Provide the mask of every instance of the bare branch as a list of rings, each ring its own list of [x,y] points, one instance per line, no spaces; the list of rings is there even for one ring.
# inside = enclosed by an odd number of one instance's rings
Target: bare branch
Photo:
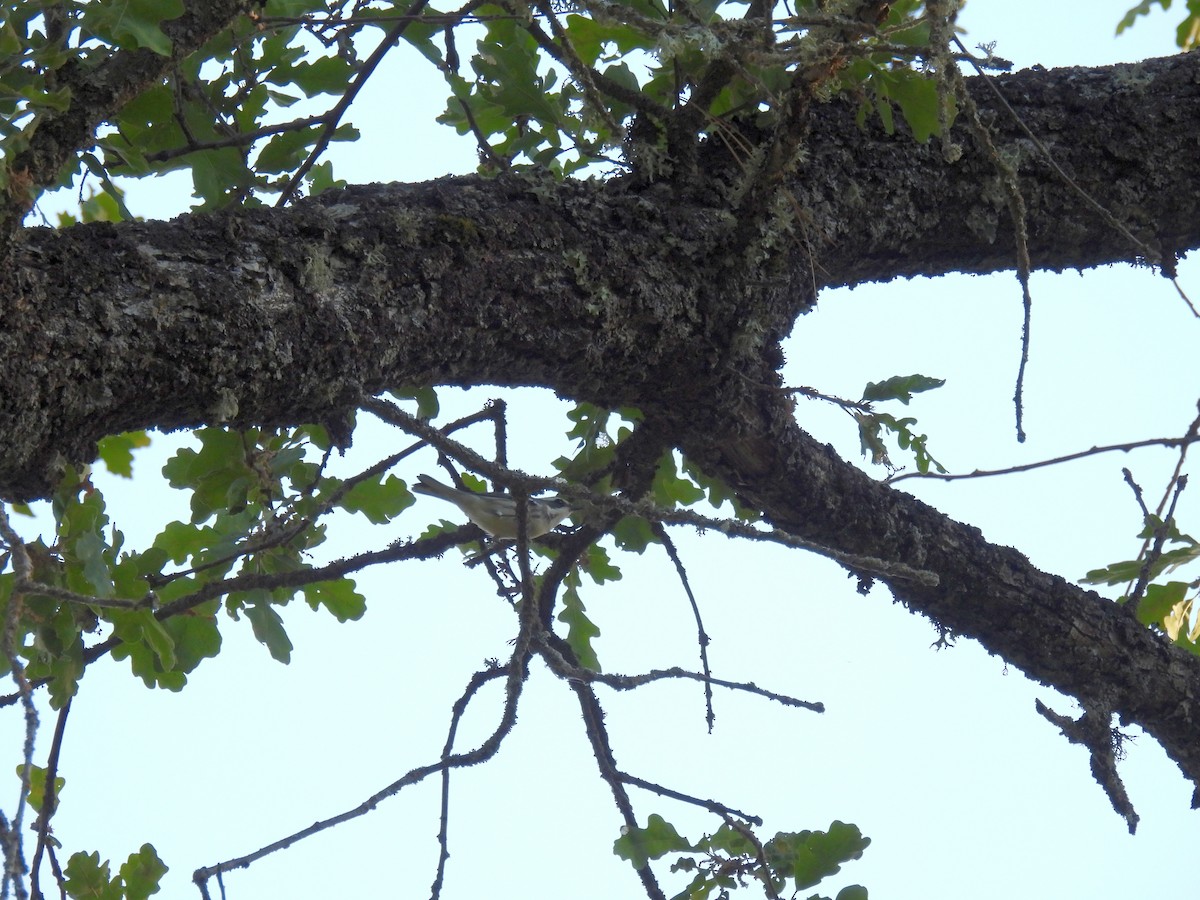
[[[1190,433],[1181,438],[1170,438],[1148,439],[1140,441],[1093,447],[1089,449],[1049,459],[993,470],[976,470],[970,473],[954,474],[908,472],[885,479],[887,484],[893,484],[909,479],[951,481],[980,478],[1024,472],[1077,460],[1105,453],[1118,451],[1126,452],[1150,446],[1181,447],[1187,446],[1200,440],[1200,435]]]
[[[65,729],[73,698],[68,698],[58,713],[45,773],[45,784],[41,808],[36,822],[37,844],[31,866],[31,893],[35,898],[41,896],[39,884],[42,853],[49,847],[54,852],[50,840],[50,821],[56,811],[58,799],[56,791],[56,783],[60,756],[65,734]],[[64,887],[64,882],[60,871],[55,873],[61,892]]]
[[[787,706],[805,709],[822,714],[825,710],[824,703],[806,701],[761,688],[751,682],[735,682],[677,668],[655,670],[639,675],[625,675],[582,671],[571,675],[618,690],[631,690],[656,681],[668,679],[686,679],[705,682],[734,691],[738,691],[764,697]]]
[[[507,674],[508,667],[498,666],[476,672],[471,678],[465,690],[452,707],[452,717],[442,755],[442,761],[452,758],[453,745],[461,719],[474,695],[487,683]],[[451,767],[442,768],[442,781],[440,815],[440,825],[437,837],[440,850],[435,879],[431,887],[431,900],[436,900],[440,897],[445,871],[445,866],[449,857],[448,840],[449,792]]]
[[[655,524],[655,534],[662,543],[675,568],[692,610],[697,629],[697,639],[702,667],[706,712],[706,719],[709,733],[712,733],[715,719],[712,701],[712,679],[708,658],[707,649],[711,639],[704,628],[699,608],[675,544],[661,524]]]
[[[239,868],[246,868],[256,861],[330,828],[370,813],[383,801],[398,794],[403,788],[416,784],[432,774],[450,769],[477,765],[493,758],[515,724],[517,707],[527,659],[518,659],[522,650],[518,648],[509,664],[502,669],[508,680],[504,708],[498,725],[491,735],[474,750],[442,757],[438,762],[412,769],[403,776],[369,797],[356,807],[334,816],[317,822],[303,829],[245,855],[196,870],[193,874],[193,881],[203,890],[208,879]]]
[[[1083,744],[1089,752],[1091,768],[1094,777],[1109,798],[1114,809],[1126,822],[1130,835],[1135,833],[1139,818],[1129,798],[1124,785],[1116,770],[1116,764],[1120,756],[1120,742],[1123,736],[1111,727],[1112,711],[1101,707],[1085,705],[1084,712],[1079,719],[1073,720],[1046,707],[1040,700],[1035,700],[1035,707],[1038,713],[1057,726],[1070,742]]]

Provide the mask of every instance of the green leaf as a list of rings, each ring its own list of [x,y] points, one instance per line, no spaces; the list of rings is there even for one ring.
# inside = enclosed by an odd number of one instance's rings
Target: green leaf
[[[13,57],[21,53],[24,48],[23,41],[15,29],[10,22],[0,23],[0,56]]]
[[[1159,622],[1168,616],[1176,605],[1184,601],[1188,588],[1188,584],[1183,582],[1172,582],[1165,584],[1152,584],[1148,585],[1137,609],[1137,618],[1144,624],[1153,624]]]
[[[703,489],[707,492],[708,501],[715,509],[728,502],[734,507],[734,515],[741,520],[753,521],[759,518],[758,513],[740,503],[733,491],[722,481],[718,478],[707,475],[695,464],[685,458],[683,466],[684,473]]]
[[[932,136],[940,133],[940,99],[935,78],[902,69],[910,76],[899,79],[892,89],[892,95],[897,101],[908,125],[918,143],[924,143]]]
[[[116,594],[110,567],[116,552],[104,538],[103,531],[108,522],[103,497],[99,491],[82,485],[60,493],[54,503],[67,586],[76,591],[109,599]],[[119,533],[114,531],[114,539],[119,545]]]
[[[729,856],[740,856],[753,854],[757,851],[755,846],[743,832],[726,824],[721,826],[716,832],[699,842],[699,849],[704,850],[712,849],[721,851]]]
[[[173,638],[164,625],[148,610],[142,610],[144,617],[142,632],[143,638],[146,644],[156,655],[165,671],[175,669],[176,661]]]
[[[79,852],[72,855],[64,870],[66,891],[69,896],[78,900],[145,900],[158,891],[162,877],[169,869],[160,859],[152,845],[145,843],[138,852],[130,855],[117,876],[111,876],[109,861],[101,863],[98,852],[89,853]]]
[[[246,594],[253,595],[244,611],[251,624],[255,638],[265,645],[274,659],[285,664],[290,663],[290,656],[293,646],[283,626],[282,619],[271,604],[269,591],[253,591]]]
[[[320,129],[313,127],[299,130],[283,132],[272,137],[259,153],[255,160],[255,170],[261,173],[278,173],[291,171],[301,164],[308,154],[310,148],[318,139]]]
[[[581,479],[585,474],[607,467],[614,458],[617,444],[633,432],[627,427],[621,427],[615,439],[608,430],[608,424],[613,413],[608,410],[583,401],[565,415],[575,424],[567,432],[567,437],[579,440],[574,457],[560,457],[554,461],[555,467],[564,475],[572,479]],[[621,411],[621,417],[632,420],[639,414],[634,411]]]
[[[184,135],[174,118],[175,98],[171,89],[167,84],[159,84],[148,88],[128,102],[117,115],[116,123],[124,140],[112,146],[136,148],[141,154],[181,146]]]
[[[1136,19],[1140,16],[1148,15],[1151,11],[1153,5],[1157,4],[1165,10],[1170,8],[1171,0],[1143,0],[1130,9],[1126,13],[1118,23],[1115,31],[1118,36],[1135,23]]]
[[[302,61],[290,66],[277,66],[266,80],[276,85],[296,84],[309,98],[322,93],[340,94],[344,92],[353,74],[353,67],[348,61],[338,56],[326,56],[312,62]]]
[[[643,553],[648,545],[659,542],[650,524],[642,518],[627,516],[620,520],[611,531],[617,545],[620,549],[639,554]]]
[[[614,842],[614,853],[620,857],[630,861],[635,868],[642,868],[652,859],[657,859],[671,852],[688,851],[695,849],[690,843],[677,832],[674,826],[656,814],[651,814],[644,828],[627,829],[625,833]]]
[[[230,146],[187,154],[186,159],[191,167],[195,196],[203,201],[198,210],[205,211],[215,209],[225,204],[228,200],[238,196],[249,189],[253,183],[253,177],[238,149]]]
[[[182,0],[93,0],[85,6],[84,19],[85,27],[125,48],[147,48],[162,56],[171,56],[171,42],[160,27],[162,22],[177,18],[185,12]]]
[[[148,843],[142,845],[139,851],[130,855],[125,863],[121,866],[120,875],[125,885],[125,895],[128,900],[144,900],[158,892],[161,880],[168,868],[158,856],[153,846]]]
[[[104,190],[98,193],[93,190],[80,205],[80,222],[121,222],[135,218],[124,202],[124,193],[111,179],[107,170],[92,153],[85,153],[81,157],[91,172],[100,180]]]
[[[868,893],[866,888],[860,885],[851,885],[842,889],[836,896],[836,900],[868,900]]]
[[[1156,515],[1151,514],[1146,517],[1143,528],[1137,536],[1141,539],[1156,539],[1160,529],[1168,541],[1185,543],[1193,547],[1200,546],[1196,539],[1179,531],[1176,521],[1172,519],[1164,523],[1162,519]]]
[[[896,399],[907,405],[914,394],[939,388],[945,384],[946,380],[915,374],[908,376],[894,376],[878,383],[868,383],[861,398],[863,402],[876,402]]]
[[[417,50],[428,61],[440,70],[446,68],[441,48],[433,42],[433,37],[443,31],[435,25],[419,18],[412,20],[403,33],[403,39]],[[403,13],[401,7],[397,6],[391,8],[390,12]]]
[[[557,619],[568,626],[567,642],[575,654],[581,666],[592,671],[601,671],[597,655],[592,645],[592,640],[600,635],[601,631],[585,614],[585,608],[575,585],[569,583],[563,594],[563,605]]]
[[[361,513],[374,524],[385,524],[404,510],[415,503],[415,498],[401,479],[391,474],[360,481],[337,504],[348,511]]]
[[[112,652],[115,659],[129,658],[133,674],[141,678],[147,687],[162,687],[178,691],[186,682],[178,656],[174,620],[160,621],[148,609],[110,611],[108,617],[114,628],[114,635],[122,641]]]
[[[622,576],[621,569],[612,563],[606,550],[598,544],[591,544],[580,561],[580,566],[591,578],[598,585],[610,581],[619,581]]]
[[[341,189],[347,187],[347,181],[343,179],[335,179],[333,175],[333,165],[331,161],[326,160],[311,167],[306,177],[310,196],[315,196],[328,190]]]
[[[679,476],[673,451],[667,451],[660,460],[652,483],[651,496],[657,505],[670,509],[678,505],[691,505],[704,499],[705,492],[689,479]]]
[[[28,802],[35,811],[41,812],[45,801],[47,769],[33,764],[30,769]],[[65,778],[57,775],[54,780],[54,806],[56,810],[65,784]],[[24,765],[17,765],[16,774],[20,779],[24,769]]]
[[[1148,570],[1148,580],[1153,581],[1165,574],[1200,558],[1200,545],[1189,535],[1180,533],[1173,522],[1166,525],[1166,540],[1184,544],[1161,553],[1150,564]],[[1091,570],[1081,579],[1082,583],[1111,585],[1135,582],[1140,578],[1147,562],[1143,559],[1118,562],[1101,569]],[[1164,527],[1156,516],[1148,516],[1146,525],[1139,534],[1140,539],[1147,540],[1155,538],[1159,527]]]
[[[1087,584],[1096,584],[1113,585],[1134,582],[1139,578],[1143,564],[1141,560],[1131,560],[1112,564],[1106,567],[1089,571],[1080,582]]]
[[[88,587],[95,596],[102,598],[112,598],[115,594],[115,588],[106,555],[107,545],[99,534],[89,533],[80,535],[72,544],[71,564],[80,566]]]
[[[167,524],[159,535],[155,537],[152,548],[158,551],[172,562],[181,563],[210,546],[216,540],[216,530],[211,527],[175,521]],[[151,567],[152,571],[161,571],[162,565]],[[158,556],[149,557],[157,562]]]
[[[1176,43],[1183,51],[1191,51],[1200,46],[1200,0],[1188,0],[1187,7],[1190,12],[1189,16],[1182,21],[1176,32]]]
[[[162,471],[171,486],[177,488],[190,488],[193,492],[191,503],[193,522],[199,523],[211,517],[219,510],[237,512],[246,507],[259,476],[251,467],[247,459],[247,450],[242,433],[218,428],[204,428],[193,434],[201,442],[201,449],[182,448],[164,466]]]
[[[568,15],[565,19],[567,37],[582,60],[593,66],[601,59],[601,52],[607,44],[613,44],[616,52],[605,54],[604,59],[612,59],[626,54],[633,50],[649,48],[656,42],[643,32],[630,25],[611,21],[601,22],[581,15]]]
[[[392,395],[398,399],[416,400],[417,405],[416,417],[424,421],[430,421],[438,415],[440,408],[440,403],[435,389],[431,387],[407,387],[393,391]]]
[[[311,12],[324,9],[324,3],[319,0],[267,0],[264,11],[265,15],[270,16],[292,18]]]
[[[781,876],[795,879],[797,890],[813,886],[826,877],[838,873],[842,863],[859,858],[871,840],[863,836],[855,825],[834,821],[827,832],[817,831],[804,831],[796,833],[780,833],[763,845],[767,859]]]
[[[81,851],[72,855],[64,868],[65,881],[64,886],[69,896],[78,900],[124,900],[124,893],[120,879],[111,877],[108,862],[100,863],[99,852],[86,853]]]
[[[151,438],[143,431],[135,431],[102,438],[98,443],[98,456],[104,463],[108,471],[116,475],[126,478],[132,478],[133,450],[151,445]]]
[[[62,708],[77,693],[79,680],[82,676],[84,669],[82,639],[78,637],[72,644],[64,649],[63,653],[52,660],[49,669],[51,680],[48,686],[51,707],[57,710]]]
[[[366,607],[365,597],[357,591],[353,579],[345,578],[333,581],[324,581],[303,586],[303,591],[306,600],[313,609],[323,606],[333,614],[338,621],[343,623],[349,620],[357,620],[364,614]]]
[[[215,617],[211,611],[215,609],[218,601],[214,600],[205,605],[210,611],[206,613],[200,608],[191,610],[189,614],[173,617],[164,623],[174,642],[177,669],[183,672],[192,672],[203,658],[217,657],[221,646],[221,638]]]

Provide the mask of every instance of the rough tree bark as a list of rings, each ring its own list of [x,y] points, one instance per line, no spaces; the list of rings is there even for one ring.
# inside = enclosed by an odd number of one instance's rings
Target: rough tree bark
[[[413,383],[541,385],[573,399],[640,407],[662,435],[781,527],[840,551],[905,562],[938,574],[937,587],[889,582],[898,599],[952,631],[971,637],[1036,679],[1153,733],[1191,781],[1200,786],[1200,661],[1166,644],[1110,602],[1033,567],[1023,556],[858,471],[802,432],[778,383],[779,342],[823,287],[950,271],[992,272],[1014,264],[1012,229],[995,170],[966,136],[964,158],[946,164],[938,147],[855,127],[851,110],[833,104],[815,110],[806,160],[791,187],[803,215],[790,231],[764,235],[753,258],[731,249],[735,221],[694,183],[685,202],[667,185],[630,192],[620,182],[581,185],[525,176],[351,188],[276,211],[235,211],[162,223],[83,226],[61,232],[33,229],[19,235],[0,296],[0,495],[21,500],[44,495],[60,460],[88,461],[99,436],[132,428],[338,422],[365,396]],[[1131,66],[1021,73],[1000,79],[1000,87],[1023,120],[1050,145],[1061,165],[1166,263],[1200,243],[1200,173],[1195,164],[1196,122],[1200,120],[1200,56],[1192,54]],[[1018,157],[1035,267],[1058,269],[1134,259],[1141,255],[1057,176],[980,83],[971,86],[999,146]],[[714,199],[729,163],[714,149],[705,161]]]

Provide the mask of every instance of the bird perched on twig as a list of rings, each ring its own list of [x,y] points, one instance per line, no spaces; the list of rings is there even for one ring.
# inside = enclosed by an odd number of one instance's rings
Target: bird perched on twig
[[[493,537],[506,540],[516,540],[518,530],[516,501],[511,495],[500,493],[480,493],[453,488],[423,474],[418,476],[418,483],[411,488],[414,492],[436,497],[454,504],[475,524]],[[572,504],[558,496],[547,498],[529,498],[527,506],[526,525],[528,539],[537,538],[551,531],[573,512]]]

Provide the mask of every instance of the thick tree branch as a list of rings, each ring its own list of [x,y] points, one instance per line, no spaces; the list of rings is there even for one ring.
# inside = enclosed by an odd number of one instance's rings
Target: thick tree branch
[[[872,119],[863,133],[853,127],[839,104],[815,108],[810,154],[798,176],[797,197],[810,218],[805,232],[821,266],[818,276],[826,287],[950,272],[986,273],[1016,267],[1015,241],[1006,196],[994,168],[959,124],[951,134],[967,151],[957,163],[945,163],[938,141],[917,145],[901,126],[892,138]],[[1128,230],[1159,253],[1167,265],[1178,253],[1195,247],[1200,226],[1200,172],[1195,165],[1196,123],[1200,117],[1200,54],[1190,53],[1132,64],[1022,72],[995,77],[995,84],[1016,112],[1081,188],[1102,203]],[[1008,156],[1017,170],[1028,213],[1029,251],[1034,269],[1064,270],[1140,258],[1140,252],[1065,183],[978,77],[965,79],[1001,154]]]
[[[540,384],[603,403],[635,402],[646,386],[679,383],[682,370],[728,365],[724,347],[739,333],[768,347],[811,302],[812,283],[832,285],[948,271],[988,272],[1013,265],[1011,222],[991,164],[977,151],[947,165],[933,146],[859,130],[849,108],[819,107],[808,160],[793,189],[802,217],[783,265],[749,271],[729,246],[734,223],[725,209],[682,204],[666,187],[628,195],[616,185],[568,184],[517,178],[486,182],[470,178],[332,193],[288,211],[244,211],[144,225],[25,232],[12,271],[0,273],[0,442],[0,496],[26,497],[45,492],[55,457],[82,460],[100,435],[151,424],[168,429],[210,421],[273,423],[333,418],[368,393],[411,382]],[[1008,100],[1056,152],[1060,164],[1166,258],[1200,244],[1200,170],[1193,164],[1194,122],[1200,120],[1200,57],[1189,54],[1127,66],[1018,73],[1000,80]],[[977,85],[980,107],[1000,131],[998,145],[1025,154],[1020,162],[1035,267],[1097,266],[1137,254],[1043,162]]]
[[[722,423],[732,421],[718,409],[711,420],[688,432],[683,452],[740,491],[745,503],[765,510],[773,524],[846,552],[870,553],[937,572],[940,583],[932,585],[882,578],[898,600],[956,634],[972,638],[1035,680],[1079,699],[1086,708],[1111,709],[1124,724],[1135,722],[1155,737],[1197,788],[1192,804],[1200,804],[1200,722],[1193,713],[1200,701],[1200,661],[1139,623],[1129,611],[1060,577],[1037,570],[1019,551],[989,543],[977,528],[957,522],[918,500],[871,478],[799,429],[786,403],[767,398],[755,404],[743,399],[735,432]]]
[[[787,250],[751,263],[728,248],[737,223],[719,206],[688,205],[668,188],[566,183],[520,175],[330,192],[288,210],[249,210],[161,223],[28,231],[17,246],[14,267],[0,274],[0,496],[44,496],[59,460],[84,461],[101,435],[150,425],[166,429],[216,422],[271,425],[317,420],[335,425],[368,395],[407,384],[535,384],[607,406],[634,405],[676,427],[671,438],[706,470],[721,477],[780,526],[836,550],[896,560],[939,574],[938,586],[892,582],[895,596],[948,629],[977,640],[1031,676],[1152,732],[1193,782],[1200,783],[1200,722],[1189,715],[1200,696],[1200,663],[1162,641],[1113,604],[1031,566],[1025,558],[858,471],[801,432],[776,384],[777,343],[813,300],[813,282],[841,284],[955,270],[981,272],[1011,267],[1013,250],[1004,197],[986,160],[973,150],[954,165],[908,139],[858,131],[851,111],[830,105],[820,112],[805,168],[793,186],[804,242],[782,231],[774,246]],[[1194,164],[1195,121],[1200,120],[1200,58],[1193,54],[1131,67],[1022,73],[1002,80],[1002,90],[1078,182],[1166,257],[1200,244],[1200,174]],[[993,109],[999,144],[1017,150],[1035,267],[1091,266],[1131,257],[1127,241],[1091,212]]]

